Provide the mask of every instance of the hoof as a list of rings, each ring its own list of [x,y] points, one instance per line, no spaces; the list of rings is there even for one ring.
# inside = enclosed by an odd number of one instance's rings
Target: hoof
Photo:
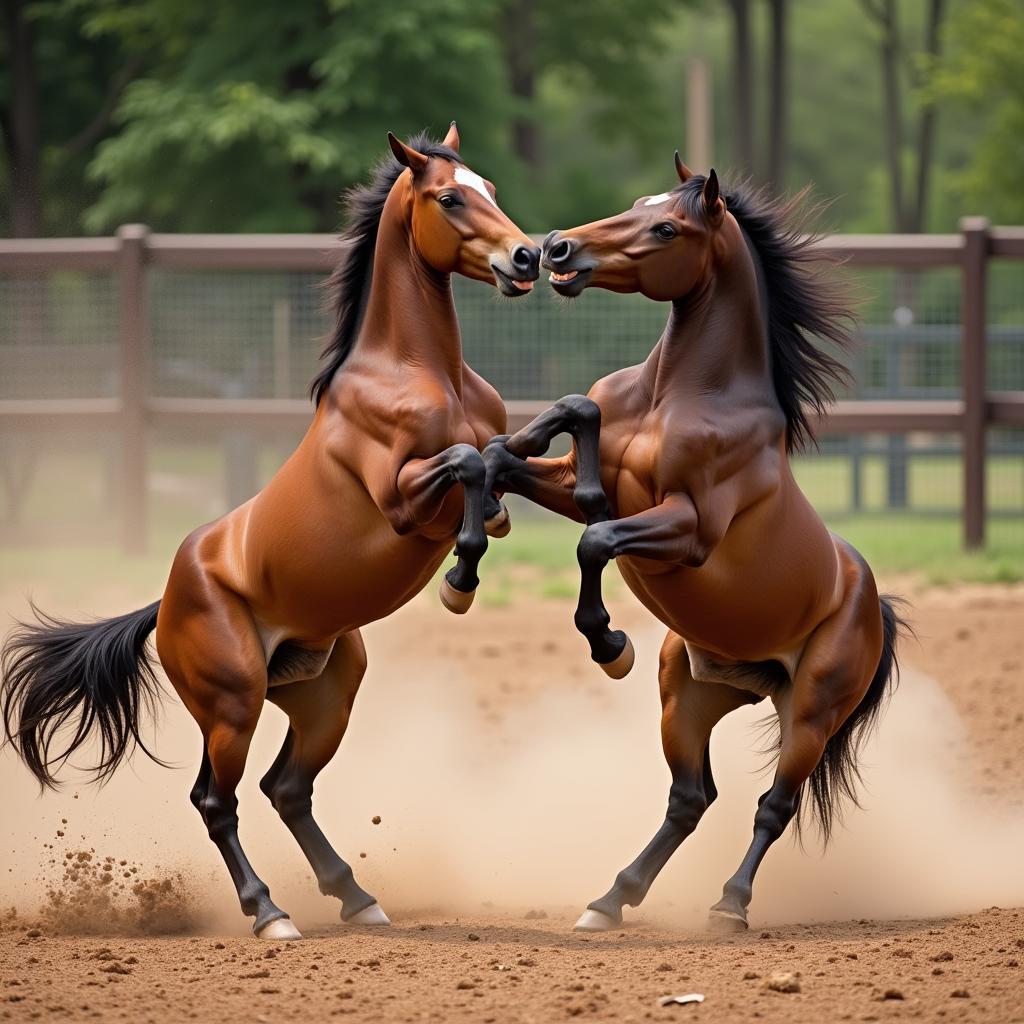
[[[622,679],[632,670],[635,660],[635,651],[629,638],[627,636],[624,648],[615,659],[607,663],[601,663],[601,667],[611,679]]]
[[[613,919],[604,913],[587,908],[574,925],[573,931],[590,932],[603,932],[619,927]]]
[[[295,941],[303,939],[301,933],[287,917],[273,919],[255,933],[257,938],[262,940],[279,941]]]
[[[501,504],[499,513],[492,518],[485,521],[484,525],[487,535],[493,538],[503,538],[511,531],[511,523],[509,514],[504,504]]]
[[[475,592],[462,592],[453,587],[446,578],[443,577],[440,588],[440,598],[443,605],[454,614],[465,614],[471,606],[475,596]]]
[[[709,913],[707,926],[709,931],[721,934],[728,934],[740,932],[747,930],[749,926],[745,917],[732,911],[712,909]]]
[[[374,926],[391,926],[391,921],[378,903],[374,903],[360,911],[348,919],[346,923],[351,925]]]

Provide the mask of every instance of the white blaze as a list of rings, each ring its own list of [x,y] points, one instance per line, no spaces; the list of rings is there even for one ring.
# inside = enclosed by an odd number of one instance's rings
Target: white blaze
[[[493,198],[487,189],[482,178],[478,174],[463,166],[457,166],[454,172],[454,181],[473,189],[479,193],[492,205],[497,206]]]
[[[663,193],[658,195],[652,196],[647,199],[644,204],[646,206],[650,206],[659,205],[669,200],[671,197],[671,193]]]

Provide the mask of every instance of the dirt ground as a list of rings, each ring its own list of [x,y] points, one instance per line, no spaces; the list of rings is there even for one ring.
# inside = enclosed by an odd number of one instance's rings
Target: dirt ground
[[[773,849],[758,881],[748,933],[722,937],[698,930],[703,911],[718,895],[707,880],[727,878],[747,841],[752,806],[745,795],[732,818],[718,823],[730,839],[663,877],[622,929],[601,936],[571,933],[584,891],[596,896],[653,831],[665,793],[657,762],[654,681],[658,628],[626,597],[613,608],[614,623],[632,631],[641,656],[631,677],[613,684],[588,664],[564,600],[477,607],[462,620],[444,616],[431,593],[366,633],[372,668],[352,728],[391,721],[389,739],[353,733],[344,765],[354,782],[338,805],[364,858],[354,859],[395,922],[391,930],[370,930],[331,924],[329,901],[306,905],[290,892],[312,887],[307,871],[279,884],[307,941],[267,945],[250,938],[230,905],[228,885],[184,799],[190,765],[175,777],[146,766],[94,799],[85,788],[36,802],[27,775],[7,754],[0,762],[0,786],[13,816],[4,823],[0,905],[18,907],[0,921],[0,1020],[274,1021],[301,1016],[302,1020],[539,1022],[560,1020],[853,1021],[1024,1021],[1024,897],[1018,885],[1024,773],[1024,587],[920,589],[909,580],[887,580],[888,589],[909,594],[917,637],[902,648],[909,675],[882,726],[872,798],[830,852]],[[65,872],[80,848],[120,850],[135,841],[130,864],[194,863],[186,894],[200,910],[183,935],[153,935],[139,914],[109,917],[107,934],[81,935],[65,916],[39,912],[48,885],[59,900],[78,897]],[[403,803],[383,764],[407,757],[419,779]],[[241,797],[254,836],[284,831],[258,804],[258,795]],[[659,1005],[662,996],[702,993],[701,1005]],[[650,800],[633,792],[648,777],[655,781]],[[422,852],[435,831],[447,845]],[[368,823],[377,808],[385,809],[383,825]],[[4,608],[15,611],[16,596],[3,592]],[[276,847],[254,860],[275,864]],[[440,678],[426,677],[423,666],[437,664]],[[183,724],[169,711],[169,735]],[[169,748],[187,761],[192,747]],[[515,848],[494,854],[514,834]]]

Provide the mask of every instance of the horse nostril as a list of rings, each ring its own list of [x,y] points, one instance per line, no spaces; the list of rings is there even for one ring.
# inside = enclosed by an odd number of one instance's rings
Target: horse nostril
[[[554,263],[564,262],[571,255],[572,246],[568,240],[563,239],[555,243],[548,252],[548,259]]]
[[[512,264],[518,270],[524,273],[530,273],[536,270],[538,263],[539,250],[529,248],[523,245],[518,245],[513,250],[511,257]]]

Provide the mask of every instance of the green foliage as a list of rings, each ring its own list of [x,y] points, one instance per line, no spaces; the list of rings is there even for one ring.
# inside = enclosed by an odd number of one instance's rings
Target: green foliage
[[[1024,163],[1024,12],[1019,0],[974,0],[960,7],[946,28],[950,52],[948,58],[931,71],[931,91],[938,101],[950,101],[950,109],[956,116],[977,118],[981,128],[972,151],[952,179],[955,191],[968,207],[1007,224],[1024,222],[1024,191],[1020,188]]]
[[[141,220],[160,230],[332,230],[338,226],[338,198],[383,153],[385,130],[408,134],[425,126],[440,134],[457,117],[470,163],[497,183],[502,204],[527,230],[538,231],[603,216],[672,183],[671,150],[685,147],[685,67],[690,56],[705,56],[711,66],[713,159],[721,173],[733,162],[731,7],[723,0],[598,0],[573,6],[557,0],[240,0],[38,0],[28,6],[36,40],[46,233],[109,231],[122,221]],[[919,105],[934,99],[940,112],[927,228],[950,231],[963,213],[983,213],[1004,223],[1024,220],[1020,182],[1024,168],[1024,15],[1019,0],[950,0],[941,59],[931,68],[918,56],[928,0],[899,0],[908,148]],[[824,221],[834,229],[886,230],[890,223],[877,29],[858,0],[819,4],[793,0],[790,11],[788,188],[815,182],[817,195],[835,200]],[[757,146],[767,146],[767,4],[753,0]],[[12,100],[7,22],[0,23],[0,116]],[[528,166],[515,139],[516,124],[539,129],[539,158]],[[533,70],[534,97],[516,94],[510,69],[517,55]],[[0,189],[9,176],[0,150]]]

